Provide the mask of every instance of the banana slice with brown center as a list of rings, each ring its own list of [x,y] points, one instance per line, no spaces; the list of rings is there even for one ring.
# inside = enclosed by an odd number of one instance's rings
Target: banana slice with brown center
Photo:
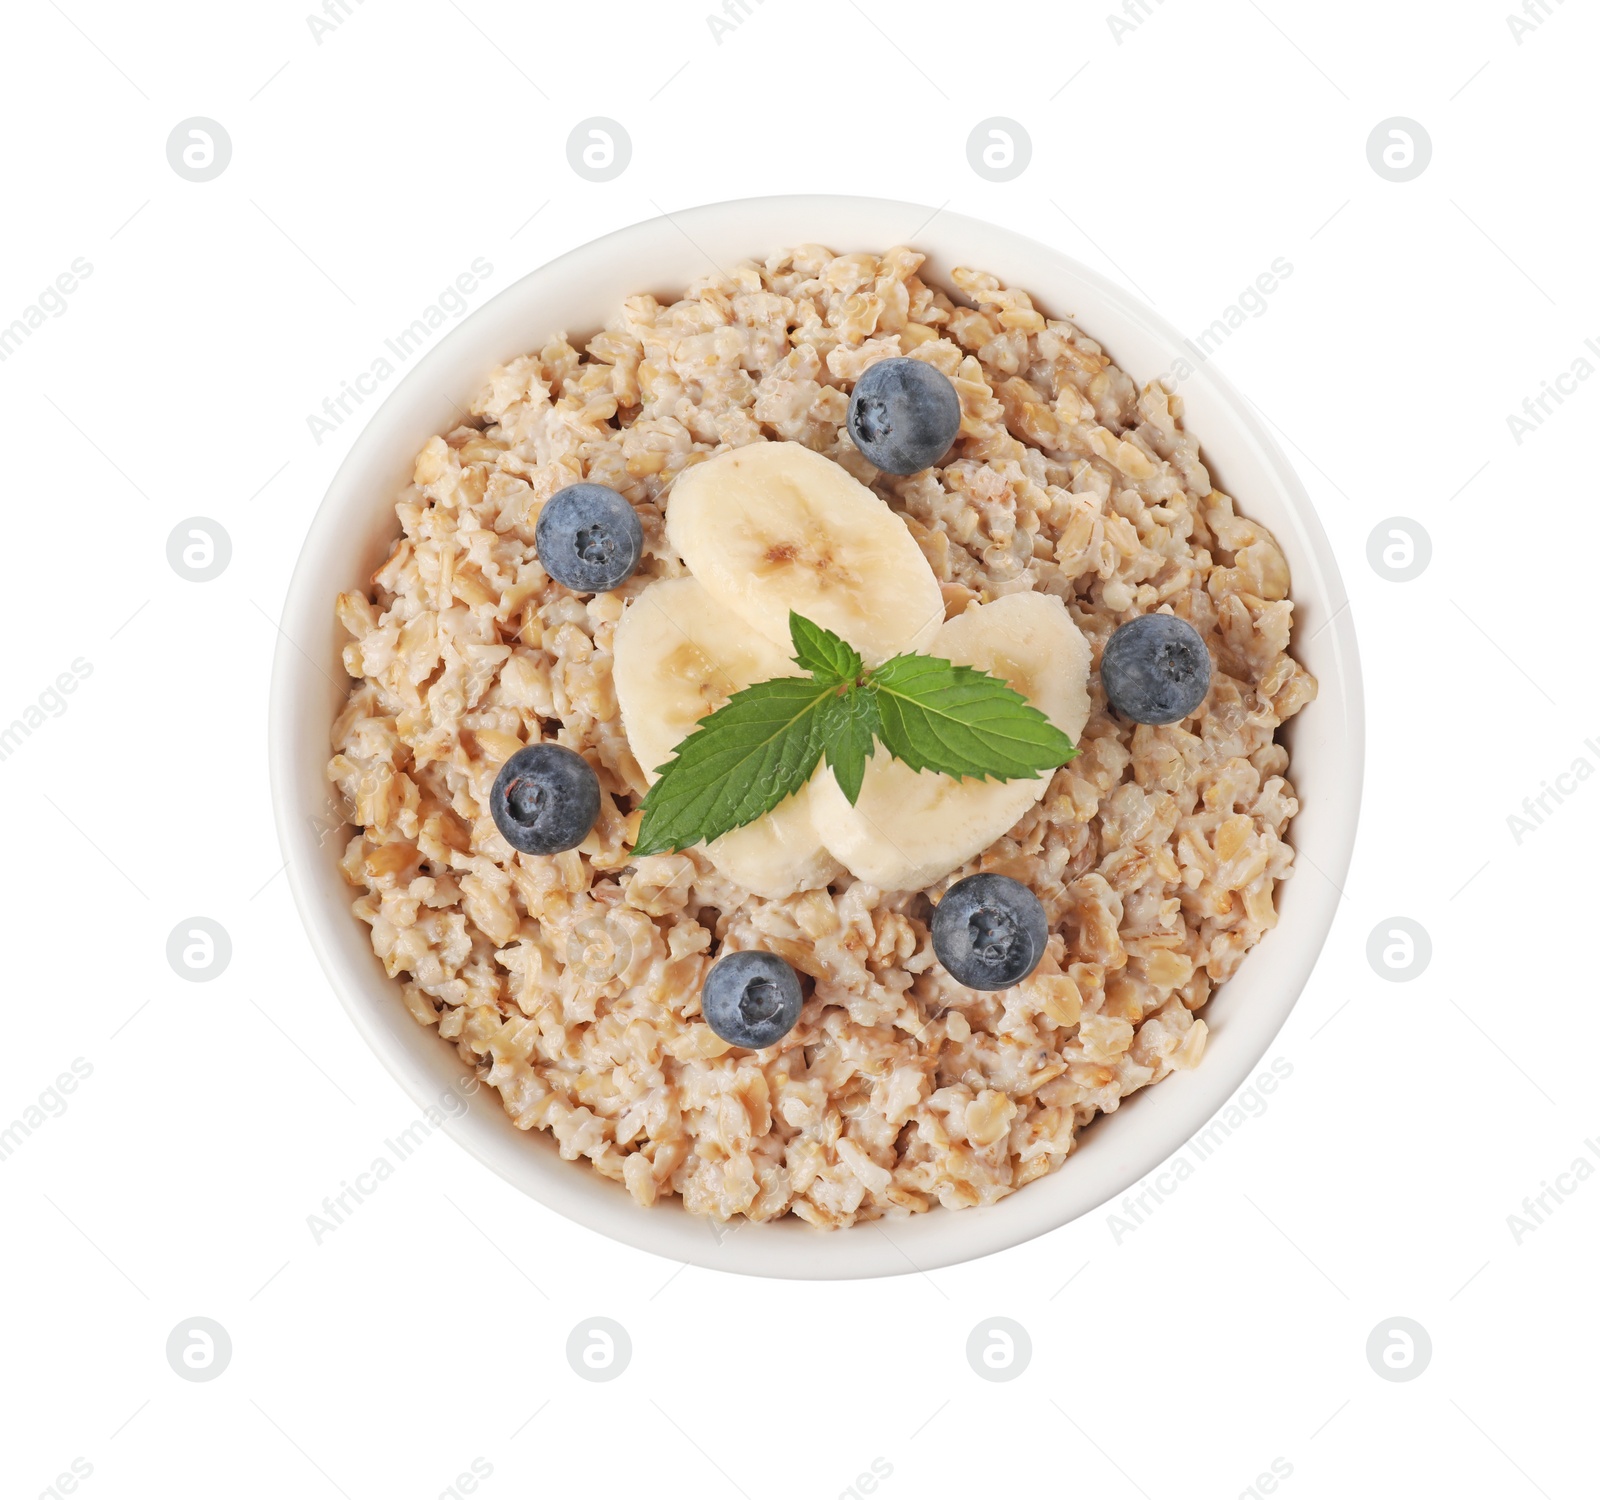
[[[789,616],[791,609],[848,640],[871,667],[900,652],[925,649],[944,619],[938,582],[902,518],[839,464],[795,442],[762,442],[734,449],[684,470],[674,483],[667,505],[667,535],[706,592],[786,652],[790,641]]]

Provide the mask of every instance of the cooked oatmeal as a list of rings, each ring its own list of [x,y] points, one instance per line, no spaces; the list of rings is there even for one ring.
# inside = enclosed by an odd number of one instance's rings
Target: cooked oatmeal
[[[1297,809],[1277,728],[1315,695],[1316,681],[1290,657],[1289,569],[1273,537],[1212,486],[1175,394],[1134,383],[1091,339],[985,273],[956,269],[948,292],[920,280],[915,249],[843,256],[811,244],[695,282],[675,304],[635,295],[581,351],[563,336],[491,373],[465,424],[425,445],[397,508],[402,533],[367,593],[338,598],[353,689],[333,728],[330,775],[355,826],[341,865],[403,1003],[495,1087],[518,1128],[541,1130],[647,1205],[675,1193],[695,1214],[768,1220],[791,1213],[819,1226],[992,1202],[1062,1164],[1082,1127],[1139,1088],[1201,1061],[1206,1000],[1275,921],[1274,890],[1293,862],[1283,833]],[[1213,656],[1212,687],[1200,710],[1177,726],[1128,725],[1108,714],[1096,671],[1080,751],[1007,835],[927,890],[886,892],[851,876],[775,901],[732,885],[699,850],[632,859],[646,779],[623,730],[610,668],[622,609],[652,581],[686,574],[663,526],[674,476],[724,449],[777,440],[804,443],[869,485],[903,520],[939,580],[947,618],[1010,593],[1036,589],[1063,599],[1095,657],[1116,625],[1165,607],[1197,627]],[[1045,960],[1014,989],[985,993],[959,986],[936,961],[929,935],[931,906],[956,879],[982,869],[1012,876],[1039,896],[1051,924]],[[852,383],[874,361],[902,354],[928,361],[956,384],[962,428],[949,463],[905,478],[879,472],[856,451],[843,426]],[[600,819],[578,848],[545,857],[513,853],[488,812],[495,772],[520,747],[546,739],[580,752],[600,778]],[[562,487],[585,478],[621,491],[643,520],[644,560],[620,591],[580,596],[549,579],[533,548],[540,505]],[[755,947],[780,955],[811,982],[798,1025],[762,1052],[731,1048],[700,1019],[700,980],[717,954]]]

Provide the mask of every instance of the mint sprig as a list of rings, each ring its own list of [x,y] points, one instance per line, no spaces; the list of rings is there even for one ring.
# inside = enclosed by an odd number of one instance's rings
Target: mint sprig
[[[828,765],[847,800],[853,807],[859,795],[867,760],[872,753],[874,736],[881,737],[876,695],[868,688],[852,687],[841,698],[842,709],[836,713],[832,731],[825,740],[824,752]]]
[[[862,674],[864,663],[859,653],[839,636],[791,610],[790,617],[790,631],[797,664],[817,678],[839,684],[854,684]]]
[[[847,801],[855,805],[874,740],[913,769],[1002,781],[1033,776],[1063,764],[1077,753],[1072,741],[1005,681],[982,670],[911,652],[867,670],[859,653],[839,636],[791,610],[790,629],[795,661],[805,674],[773,678],[738,691],[684,738],[641,804],[644,813],[634,851],[636,857],[689,847],[753,822],[802,787],[824,757]]]
[[[1005,682],[979,669],[930,656],[906,654],[891,659],[873,673],[872,689],[880,722],[879,737],[891,754],[917,770],[928,769],[951,775],[1001,781],[1027,777],[1060,764],[1076,753],[1069,738]]]
[[[804,785],[823,753],[828,725],[841,709],[840,687],[807,675],[771,679],[735,693],[726,704],[705,718],[681,743],[642,803],[645,814],[634,852],[639,855],[684,848],[753,821]]]

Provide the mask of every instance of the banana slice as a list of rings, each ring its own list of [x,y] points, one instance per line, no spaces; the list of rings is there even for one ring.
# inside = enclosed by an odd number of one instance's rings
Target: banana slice
[[[629,745],[650,783],[694,725],[738,690],[762,679],[792,674],[797,670],[789,654],[750,629],[741,618],[718,604],[694,578],[680,578],[653,582],[626,608],[614,635],[613,679]],[[811,821],[809,785],[759,819],[712,842],[705,851],[722,874],[754,894],[773,899],[821,886],[842,874],[842,868],[823,848]]]
[[[613,680],[629,745],[651,784],[693,726],[736,692],[754,682],[799,671],[788,653],[750,630],[739,617],[717,604],[695,578],[686,577],[655,581],[627,606],[614,634]]]
[[[856,806],[850,805],[825,766],[813,781],[811,811],[815,827],[828,851],[857,877],[886,890],[917,890],[933,884],[1003,835],[1045,793],[1050,776],[1003,782],[962,779],[910,768],[878,748],[869,760]],[[972,609],[943,625],[928,648],[930,654],[989,671],[1005,679],[1076,742],[1091,711],[1088,690],[1091,649],[1058,599],[1033,592],[1009,595]]]
[[[844,874],[844,869],[820,842],[811,812],[813,781],[753,823],[726,833],[706,846],[706,853],[721,874],[753,894],[770,899],[779,899],[803,891],[824,887]]]
[[[666,525],[669,539],[709,594],[772,642],[788,649],[790,609],[843,636],[873,666],[902,651],[926,649],[943,621],[939,584],[903,520],[841,466],[795,442],[760,442],[728,451],[680,473],[669,496]]]

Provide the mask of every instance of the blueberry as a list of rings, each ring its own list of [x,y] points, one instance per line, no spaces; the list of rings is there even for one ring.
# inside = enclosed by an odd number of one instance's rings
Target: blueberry
[[[964,878],[951,887],[935,909],[932,926],[933,947],[940,962],[958,983],[976,990],[1001,990],[1017,984],[1035,969],[1044,954],[1049,931],[1045,911],[1034,893],[1015,879],[995,874],[978,874]]]
[[[497,828],[512,848],[524,853],[550,855],[575,847],[587,837],[599,813],[600,789],[596,774],[579,754],[554,743],[542,743],[518,749],[502,766],[491,788],[490,809]]]
[[[1212,663],[1203,639],[1190,623],[1174,615],[1156,613],[1142,616],[1115,629],[1103,650],[1100,672],[1108,703],[1114,711],[1133,722],[1156,725],[1172,724],[1189,716],[1204,701],[1210,685]]]
[[[581,481],[558,490],[541,508],[534,532],[539,561],[554,580],[572,590],[591,593],[612,590],[628,579],[638,567],[643,545],[643,532],[637,513],[619,493],[603,485]]]
[[[799,1017],[803,1001],[799,979],[791,965],[776,955],[756,949],[727,953],[708,969],[701,991],[701,1013],[713,1033],[732,1046],[756,1050],[772,1046],[792,1030]]]
[[[855,383],[847,415],[848,430],[859,451],[880,470],[907,476],[927,468],[947,452],[959,431],[961,415],[960,400],[950,380],[930,364],[913,358],[897,357],[879,361],[868,368]]]

